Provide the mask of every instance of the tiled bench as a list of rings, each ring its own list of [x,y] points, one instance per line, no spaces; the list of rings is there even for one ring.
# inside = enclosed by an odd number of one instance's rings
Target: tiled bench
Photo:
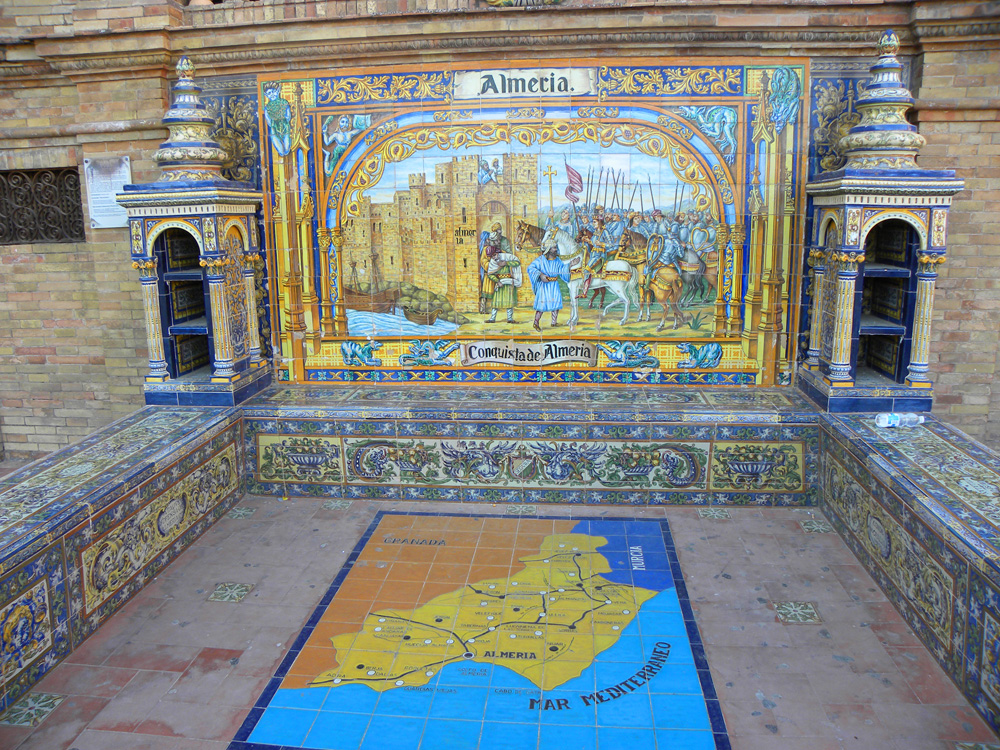
[[[242,448],[239,410],[220,408],[171,408],[147,407],[44,459],[0,479],[0,654],[1,661],[0,712],[16,701],[230,507],[241,495]]]
[[[666,389],[653,387],[605,388],[451,386],[422,387],[390,384],[377,386],[273,388],[243,405],[247,491],[256,494],[517,503],[814,505],[818,500],[819,417],[812,405],[791,389]]]
[[[879,430],[871,416],[823,416],[823,445],[821,463],[822,505],[833,523],[915,632],[994,730],[1000,730],[1000,457],[962,433],[931,418],[922,427]]]

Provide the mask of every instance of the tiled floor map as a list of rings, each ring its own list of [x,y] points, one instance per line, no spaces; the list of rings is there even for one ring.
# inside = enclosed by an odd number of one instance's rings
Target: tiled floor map
[[[730,746],[665,521],[493,517],[380,513],[367,531],[232,743],[231,749],[413,750],[444,747],[454,750],[581,748],[721,750]]]

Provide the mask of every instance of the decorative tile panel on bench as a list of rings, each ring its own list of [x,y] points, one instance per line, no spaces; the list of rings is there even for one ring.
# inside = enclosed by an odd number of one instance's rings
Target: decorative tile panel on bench
[[[9,476],[0,483],[0,506],[4,523],[0,561],[0,646],[3,682],[0,711],[13,704],[231,506],[239,498],[242,444],[239,439],[239,413],[230,409],[146,408],[47,458]]]
[[[1000,518],[1000,458],[957,431],[933,420],[913,429],[883,430],[875,429],[872,417],[848,416],[824,419],[821,483],[823,507],[842,536],[927,647],[994,730],[1000,729],[1000,556],[997,523]]]
[[[669,394],[649,389],[571,391],[511,389],[505,392],[436,388],[360,388],[336,401],[320,399],[321,390],[272,391],[246,405],[244,431],[249,491],[257,494],[304,495],[501,502],[545,502],[643,504],[812,504],[816,499],[819,431],[814,411],[791,394],[774,391],[745,394],[694,390]]]

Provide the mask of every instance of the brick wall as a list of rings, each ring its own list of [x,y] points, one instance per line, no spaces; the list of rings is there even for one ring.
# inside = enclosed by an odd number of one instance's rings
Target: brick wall
[[[924,51],[919,96],[919,128],[928,141],[918,160],[922,167],[953,169],[965,180],[965,190],[955,197],[948,224],[948,261],[942,268],[936,288],[933,330],[931,373],[936,383],[936,414],[980,439],[993,442],[1000,438],[1000,389],[993,381],[1000,364],[1000,167],[1000,115],[996,106],[1000,95],[1000,50],[964,47]]]
[[[142,404],[142,378],[148,363],[142,305],[137,277],[128,261],[127,229],[90,229],[85,185],[81,186],[87,242],[0,246],[0,433],[6,458],[33,458],[75,441]],[[76,166],[82,173],[83,158],[132,157],[133,179],[141,181],[155,178],[151,155],[166,133],[164,129],[115,133],[87,132],[89,124],[132,123],[148,115],[162,117],[165,85],[159,73],[145,83],[135,80],[112,80],[24,87],[0,107],[0,121],[19,135],[21,128],[34,137],[0,139],[0,169],[28,169]]]

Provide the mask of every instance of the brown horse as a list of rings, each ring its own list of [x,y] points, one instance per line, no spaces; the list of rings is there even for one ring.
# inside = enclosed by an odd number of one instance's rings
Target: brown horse
[[[545,228],[530,224],[518,218],[515,223],[515,233],[513,245],[515,250],[520,250],[525,247],[537,248],[541,246],[541,242],[545,234]]]
[[[640,290],[640,306],[639,321],[643,321],[643,315],[645,311],[645,320],[649,321],[651,314],[651,305],[653,301],[661,305],[663,311],[661,320],[656,328],[657,332],[662,331],[666,324],[669,309],[673,311],[674,321],[672,329],[676,330],[689,321],[690,317],[685,315],[681,310],[678,304],[682,293],[683,286],[681,278],[672,263],[651,272],[649,266],[645,267]]]

